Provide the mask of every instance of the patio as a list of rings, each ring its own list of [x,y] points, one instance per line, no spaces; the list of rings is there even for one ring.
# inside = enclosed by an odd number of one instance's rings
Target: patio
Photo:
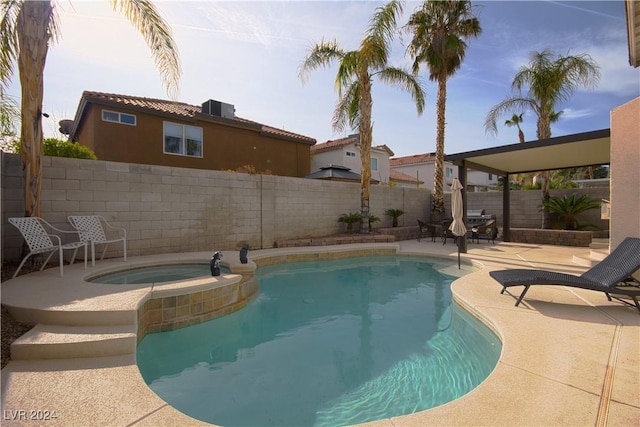
[[[497,367],[485,382],[462,398],[428,411],[366,424],[372,426],[476,425],[637,425],[640,421],[640,317],[636,311],[616,302],[609,302],[602,293],[572,288],[549,286],[532,288],[520,307],[514,307],[515,297],[499,294],[501,286],[490,278],[488,271],[509,267],[542,268],[578,274],[587,268],[573,262],[574,256],[589,257],[589,248],[533,245],[500,242],[495,245],[484,243],[468,243],[468,253],[462,254],[464,271],[472,264],[481,268],[456,280],[452,286],[455,301],[482,320],[499,335],[503,343],[503,351]],[[13,360],[2,371],[3,425],[36,425],[44,423],[57,425],[206,425],[176,411],[155,395],[144,383],[138,371],[134,350],[127,354],[99,357],[24,360]],[[130,289],[114,294],[96,295],[95,288],[82,281],[87,272],[78,264],[65,269],[65,278],[59,278],[57,269],[22,276],[2,284],[3,305],[22,308],[21,313],[47,309],[73,312],[69,319],[78,319],[85,315],[94,318],[133,319],[146,291]],[[427,255],[452,258],[458,255],[452,243],[444,245],[424,239],[394,242],[315,247],[268,249],[249,252],[249,260],[255,261],[324,252],[335,253],[346,250],[390,249],[402,254]],[[209,259],[206,253],[184,253],[132,258],[126,264],[139,262],[142,258],[156,261]],[[120,259],[98,262],[97,269],[124,265]],[[223,261],[239,259],[237,253],[225,252]],[[69,326],[60,325],[60,334]]]

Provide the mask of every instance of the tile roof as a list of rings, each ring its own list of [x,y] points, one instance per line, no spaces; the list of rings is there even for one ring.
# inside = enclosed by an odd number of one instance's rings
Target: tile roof
[[[354,134],[346,137],[334,140],[329,140],[324,143],[318,144],[310,148],[312,153],[316,153],[330,151],[334,150],[338,148],[346,146],[350,144],[359,144],[359,134]],[[382,151],[386,151],[391,157],[395,154],[388,146],[383,144],[384,145],[373,146],[372,149],[377,149]]]
[[[391,168],[389,176],[390,181],[404,182],[418,184],[424,184],[424,180],[419,180],[414,177],[404,173],[398,171]]]
[[[390,166],[398,166],[414,164],[426,163],[430,163],[435,162],[435,153],[426,153],[424,154],[418,154],[414,155],[395,158],[390,158]]]
[[[359,135],[351,135],[347,137],[334,140],[330,140],[323,143],[317,144],[311,147],[311,153],[315,153],[329,151],[351,144],[355,144],[359,142]]]
[[[74,126],[77,126],[78,119],[80,118],[85,101],[104,104],[121,105],[136,109],[181,117],[187,119],[191,119],[195,120],[197,115],[202,113],[202,107],[175,101],[134,96],[88,91],[84,91],[76,117]],[[317,141],[313,138],[309,137],[273,127],[236,116],[232,119],[224,119],[227,120],[233,120],[258,127],[266,134],[306,143],[312,145]]]

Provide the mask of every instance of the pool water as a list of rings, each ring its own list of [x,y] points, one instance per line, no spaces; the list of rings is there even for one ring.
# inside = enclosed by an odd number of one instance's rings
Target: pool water
[[[209,264],[176,264],[172,265],[152,266],[134,268],[106,274],[89,279],[89,282],[103,284],[136,284],[159,283],[184,280],[205,276],[211,276],[211,272]],[[221,267],[221,274],[229,273],[228,269]]]
[[[261,293],[250,305],[232,314],[190,327],[145,336],[138,346],[137,355],[139,369],[150,388],[172,406],[188,415],[206,422],[229,426],[342,426],[397,416],[432,408],[460,397],[480,384],[496,366],[501,349],[500,341],[486,327],[451,302],[450,283],[456,278],[440,272],[442,266],[423,258],[401,257],[371,257],[277,265],[257,269]]]

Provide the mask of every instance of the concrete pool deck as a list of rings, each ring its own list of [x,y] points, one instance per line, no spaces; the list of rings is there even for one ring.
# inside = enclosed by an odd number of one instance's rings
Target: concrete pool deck
[[[499,294],[501,286],[487,275],[493,268],[543,268],[578,274],[587,269],[573,262],[574,255],[589,256],[589,248],[582,248],[505,243],[468,243],[468,254],[462,254],[464,271],[471,263],[481,268],[456,280],[452,286],[455,301],[481,319],[499,335],[504,348],[496,369],[480,386],[461,398],[433,409],[405,416],[372,422],[366,426],[485,425],[566,425],[627,426],[640,424],[640,316],[637,311],[618,302],[609,302],[602,293],[558,286],[533,286],[521,305],[515,308],[513,295]],[[33,338],[42,345],[73,328],[79,328],[77,337],[89,336],[94,350],[103,336],[122,351],[98,357],[71,358],[74,346],[82,348],[82,343],[70,342],[60,348],[61,358],[12,360],[2,371],[2,425],[107,425],[111,426],[208,425],[180,413],[158,397],[146,386],[135,364],[135,312],[149,291],[147,287],[118,286],[116,292],[84,282],[84,277],[92,271],[120,267],[125,263],[118,259],[99,262],[85,271],[82,264],[66,266],[64,278],[59,277],[57,268],[18,277],[1,284],[2,303],[21,316],[31,316],[58,323],[41,332],[36,331]],[[432,255],[456,259],[456,246],[431,242],[427,240],[381,244],[275,249],[250,251],[249,260],[281,255],[377,247],[397,248],[399,254]],[[128,260],[126,266],[144,262],[191,261],[208,260],[209,253],[157,255]],[[239,259],[237,252],[226,252],[223,261]],[[77,324],[87,318],[93,326]],[[43,317],[43,310],[52,312],[51,318]]]

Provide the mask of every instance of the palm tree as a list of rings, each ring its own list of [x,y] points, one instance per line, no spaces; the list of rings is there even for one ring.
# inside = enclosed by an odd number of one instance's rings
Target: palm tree
[[[529,64],[521,67],[513,79],[512,88],[516,94],[503,100],[489,111],[485,121],[485,131],[492,133],[497,133],[496,121],[499,117],[516,111],[533,112],[537,117],[537,130],[536,135],[538,139],[547,139],[551,137],[551,123],[557,120],[562,112],[555,112],[558,103],[567,101],[578,87],[592,88],[596,86],[600,76],[599,68],[595,61],[587,54],[559,56],[548,50],[540,52],[535,51],[531,53]],[[545,172],[542,187],[542,201],[549,200],[549,173]],[[542,228],[549,228],[550,219],[548,211],[544,209],[542,224]],[[527,88],[527,95],[522,94],[523,88]]]
[[[44,92],[43,75],[49,44],[55,42],[60,33],[57,22],[53,1],[3,0],[0,4],[1,17],[0,24],[0,89],[5,90],[13,74],[15,64],[17,63],[21,86],[21,131],[20,135],[21,157],[25,178],[25,216],[40,216],[40,198],[42,179],[41,160],[43,156],[42,105]],[[123,14],[141,33],[152,53],[168,92],[173,99],[177,96],[181,71],[178,56],[177,48],[172,38],[170,29],[158,12],[151,0],[110,0],[113,10]]]
[[[15,124],[19,123],[20,117],[20,109],[15,99],[9,95],[5,93],[4,89],[0,87],[0,143],[2,143],[1,149],[6,150],[6,143],[11,142],[16,136],[16,132],[17,128]]]
[[[465,56],[467,45],[465,39],[476,37],[481,33],[480,21],[473,15],[470,1],[443,0],[426,0],[410,17],[406,27],[413,35],[407,51],[414,58],[413,69],[414,73],[418,72],[421,63],[425,63],[429,69],[429,80],[437,82],[438,88],[436,105],[437,115],[436,155],[434,177],[434,188],[432,212],[444,213],[443,183],[444,179],[445,115],[446,103],[446,89],[447,81],[460,68]]]
[[[520,125],[523,121],[523,113],[519,114],[520,115],[514,114],[511,118],[511,119],[506,120],[504,124],[508,127],[511,127],[516,126],[518,130],[518,135],[520,144],[525,142],[525,137]]]
[[[338,62],[338,68],[335,83],[339,98],[333,116],[332,125],[335,132],[342,132],[347,124],[353,129],[358,128],[360,141],[361,173],[361,234],[370,232],[369,215],[369,191],[371,174],[372,116],[372,80],[375,75],[383,82],[397,84],[410,93],[416,105],[418,114],[422,113],[424,106],[424,92],[417,78],[408,71],[387,65],[390,52],[390,46],[396,27],[396,22],[403,9],[400,1],[394,0],[387,4],[377,8],[363,39],[357,50],[346,51],[340,48],[337,41],[323,41],[311,47],[300,67],[299,75],[304,83],[310,71]]]

